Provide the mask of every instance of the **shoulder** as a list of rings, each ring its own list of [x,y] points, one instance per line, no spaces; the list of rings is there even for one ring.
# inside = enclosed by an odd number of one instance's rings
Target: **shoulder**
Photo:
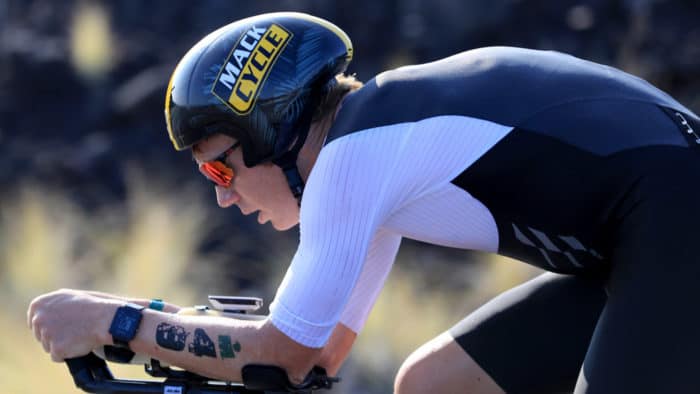
[[[305,197],[307,201],[318,198],[324,201],[335,199],[344,199],[346,193],[351,193],[355,202],[363,196],[376,203],[386,200],[403,200],[420,195],[436,186],[450,181],[475,161],[511,131],[511,127],[471,117],[450,115],[428,118],[413,122],[395,123],[351,132],[326,144],[322,149],[307,182]]]
[[[532,88],[549,75],[547,67],[559,67],[573,58],[567,55],[510,47],[488,47],[471,50],[429,63],[406,66],[384,72],[369,81],[360,89],[347,97],[328,136],[328,142],[356,132],[399,123],[414,122],[429,118],[454,115],[482,119],[506,125],[513,125],[530,114],[528,103],[537,89]]]

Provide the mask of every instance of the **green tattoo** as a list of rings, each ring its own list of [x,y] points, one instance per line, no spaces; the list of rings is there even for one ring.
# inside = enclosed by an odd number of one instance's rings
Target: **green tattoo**
[[[218,340],[219,338],[219,346],[220,350],[221,358],[235,358],[235,353],[241,351],[241,344],[237,341],[232,344],[230,336],[219,335]]]

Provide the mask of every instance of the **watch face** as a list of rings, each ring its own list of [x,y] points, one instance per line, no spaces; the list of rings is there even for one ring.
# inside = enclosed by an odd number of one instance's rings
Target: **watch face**
[[[135,329],[135,323],[136,323],[131,316],[124,316],[125,318],[120,320],[116,328],[117,330],[125,332],[130,332]]]
[[[110,328],[110,333],[116,341],[127,342],[131,341],[135,336],[142,317],[140,309],[133,308],[128,305],[118,308]]]

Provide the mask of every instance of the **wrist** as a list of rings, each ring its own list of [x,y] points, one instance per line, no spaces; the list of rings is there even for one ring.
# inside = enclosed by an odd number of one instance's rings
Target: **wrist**
[[[118,308],[124,304],[122,301],[116,300],[104,300],[99,306],[97,316],[93,321],[94,322],[93,326],[95,329],[94,335],[99,345],[113,345],[113,340],[109,330],[113,319]]]
[[[112,341],[116,346],[129,349],[129,344],[136,336],[139,330],[143,316],[143,311],[147,308],[139,304],[127,303],[118,307],[112,320],[110,325],[109,332],[112,337]]]

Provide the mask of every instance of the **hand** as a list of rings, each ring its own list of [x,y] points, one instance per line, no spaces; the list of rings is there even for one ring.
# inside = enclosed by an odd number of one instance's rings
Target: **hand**
[[[68,289],[63,289],[39,296],[32,301],[27,312],[28,326],[32,329],[37,340],[42,343],[44,350],[51,355],[52,361],[61,362],[66,359],[85,355],[98,346],[111,343],[111,338],[108,333],[112,317],[117,309],[122,303],[117,300],[94,296],[86,292]]]

